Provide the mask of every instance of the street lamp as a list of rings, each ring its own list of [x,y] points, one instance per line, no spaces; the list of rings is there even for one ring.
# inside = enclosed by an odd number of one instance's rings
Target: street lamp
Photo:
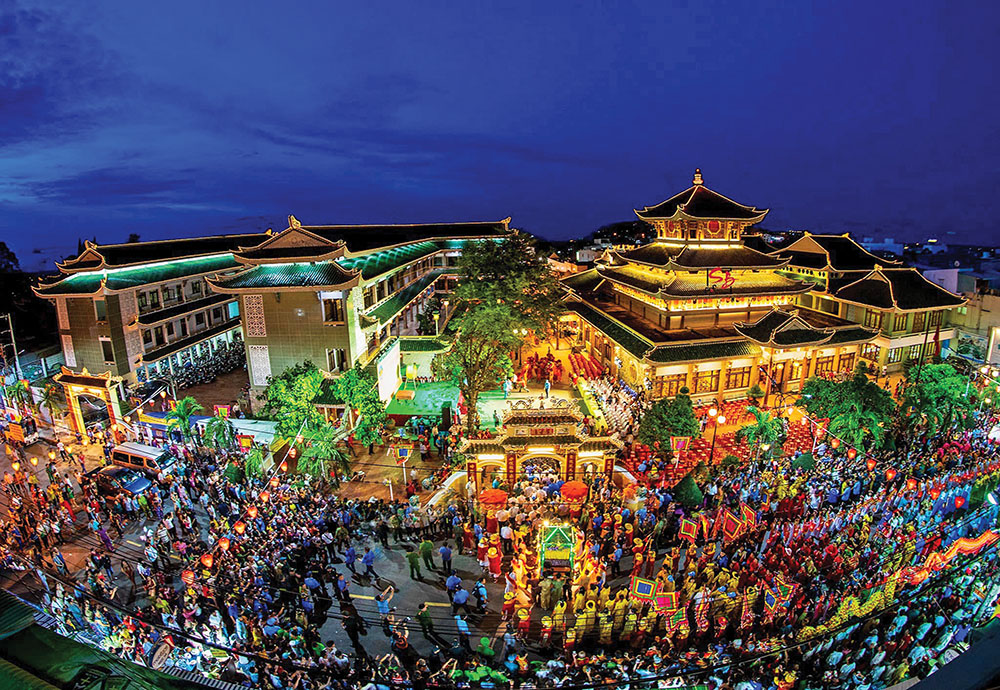
[[[439,334],[439,325],[440,312],[436,310],[433,314],[433,318],[435,325],[435,335],[438,336]]]
[[[724,424],[726,420],[725,415],[719,415],[716,408],[712,407],[709,411],[709,415],[714,419],[713,433],[710,454],[710,464],[714,463],[714,454],[716,442],[717,432],[719,425]]]

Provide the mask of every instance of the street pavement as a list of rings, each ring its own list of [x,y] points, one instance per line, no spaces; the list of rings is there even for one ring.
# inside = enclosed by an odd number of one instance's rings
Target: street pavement
[[[391,584],[395,591],[391,604],[397,621],[406,619],[411,644],[423,655],[430,653],[436,645],[449,648],[457,637],[457,629],[444,582],[447,574],[442,572],[438,548],[445,540],[435,540],[434,560],[437,570],[429,570],[421,563],[422,580],[411,579],[405,554],[408,549],[416,549],[419,540],[396,542],[390,534],[388,549],[383,549],[370,535],[354,545],[360,555],[368,545],[376,554],[375,570],[379,577],[377,583],[359,574],[352,575],[340,558],[330,563],[336,571],[350,578],[352,603],[367,625],[367,634],[361,638],[364,649],[369,655],[378,656],[389,652],[390,639],[385,636],[374,596]],[[122,572],[121,561],[127,561],[133,565],[144,558],[141,538],[146,530],[155,526],[156,520],[130,521],[120,539],[109,529],[115,545],[113,557],[118,589],[115,600],[127,610],[146,601],[140,582],[136,588]],[[71,573],[79,579],[88,554],[93,549],[103,550],[102,542],[86,523],[86,513],[78,509],[76,530],[63,534],[67,542],[60,547]],[[474,647],[482,636],[501,638],[504,629],[499,612],[503,599],[503,587],[487,579],[488,602],[486,615],[474,613],[466,617],[472,633],[471,643]],[[27,599],[37,601],[40,588],[37,576],[32,571],[0,571],[0,586]],[[342,626],[338,603],[336,598],[320,629],[322,641],[333,640],[339,648],[349,652],[351,644]],[[25,448],[27,455],[39,458],[37,467],[22,461],[22,470],[34,470],[43,489],[50,483],[45,470],[49,451],[56,449],[54,443],[44,440]],[[473,553],[460,556],[455,549],[452,566],[462,579],[463,588],[470,590],[483,572]],[[66,448],[76,458],[82,454],[88,471],[103,465],[103,451],[99,445],[78,445],[74,443]],[[430,638],[424,636],[415,618],[418,608],[427,601],[435,632]],[[69,474],[72,481],[80,462],[66,462],[57,456],[55,461],[59,474]],[[0,472],[13,469],[5,447],[0,456]],[[181,557],[173,554],[170,561],[176,575],[183,567]],[[7,513],[10,497],[0,491],[0,509]],[[196,505],[195,514],[204,529],[207,516]],[[353,494],[363,487],[355,481],[344,486]],[[372,461],[385,462],[384,456],[377,454]],[[173,509],[169,501],[165,501],[164,512]],[[359,560],[355,567],[361,573],[364,569]],[[470,597],[470,609],[475,610],[474,598]],[[364,462],[358,462],[355,469],[364,469]],[[56,581],[50,575],[48,584],[53,587]],[[503,644],[495,639],[497,651]],[[331,599],[333,583],[329,583]]]

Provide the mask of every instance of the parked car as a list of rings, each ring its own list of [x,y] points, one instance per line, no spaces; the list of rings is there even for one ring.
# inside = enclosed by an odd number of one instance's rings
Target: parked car
[[[116,465],[141,472],[150,477],[155,478],[162,472],[169,475],[178,460],[168,450],[133,442],[127,442],[114,447],[111,453],[112,462]]]
[[[149,490],[152,485],[151,481],[137,472],[121,467],[110,465],[88,473],[87,476],[92,479],[101,493],[106,496],[115,497],[123,494],[138,495]]]

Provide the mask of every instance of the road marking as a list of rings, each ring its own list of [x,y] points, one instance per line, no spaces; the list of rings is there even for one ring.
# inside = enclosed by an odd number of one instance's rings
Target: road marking
[[[450,607],[452,603],[446,602],[426,602],[428,606],[443,607]]]
[[[141,547],[142,546],[139,542],[129,539],[125,539],[126,543],[130,544],[137,547]]]

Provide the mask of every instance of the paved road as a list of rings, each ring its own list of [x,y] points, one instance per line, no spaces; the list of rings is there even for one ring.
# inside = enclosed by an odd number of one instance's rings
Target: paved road
[[[366,651],[374,656],[389,652],[389,641],[383,632],[374,596],[391,584],[396,590],[392,603],[397,620],[415,616],[420,604],[427,601],[433,620],[436,636],[425,639],[415,618],[409,622],[410,641],[421,654],[428,654],[435,645],[451,646],[458,634],[444,583],[445,576],[440,569],[440,560],[435,550],[436,572],[422,567],[423,581],[409,578],[409,568],[404,555],[407,549],[416,547],[416,542],[395,542],[390,535],[388,549],[384,550],[370,538],[363,539],[361,546],[371,546],[378,556],[375,569],[380,578],[376,584],[366,577],[351,574],[339,558],[332,563],[334,569],[352,578],[351,593],[355,607],[368,624],[368,633],[362,640]],[[146,602],[142,592],[134,593],[131,581],[121,572],[120,559],[134,563],[143,559],[143,546],[140,539],[146,529],[156,524],[154,520],[136,520],[129,523],[121,539],[115,539],[114,563],[119,589],[115,599],[127,608]],[[73,534],[65,534],[67,541],[61,548],[71,572],[78,576],[91,549],[102,548],[100,540],[86,525],[86,513],[77,511],[77,528]],[[474,647],[480,636],[500,637],[503,630],[498,609],[503,599],[502,585],[488,583],[489,603],[486,615],[473,614],[468,617]],[[38,577],[29,571],[0,571],[0,586],[28,599],[35,600],[40,589]],[[323,641],[333,639],[341,649],[350,650],[351,644],[340,623],[340,611],[336,600],[320,630]],[[470,589],[483,572],[473,555],[459,555],[456,550],[452,564],[463,581],[463,587]],[[43,441],[28,447],[27,453],[40,459],[37,467],[22,463],[37,472],[40,486],[44,489],[49,483],[45,468],[52,445]],[[74,445],[68,448],[75,457],[84,452],[87,470],[100,466],[102,453],[99,447]],[[78,467],[56,458],[58,470],[73,477]],[[0,472],[11,469],[12,460],[5,452],[0,453]],[[11,499],[0,491],[0,509],[6,514]],[[182,560],[174,554],[171,561],[179,572]],[[202,525],[208,518],[196,510]],[[163,508],[171,510],[169,500]],[[359,561],[355,569],[364,570]],[[445,542],[435,541],[435,548]]]

